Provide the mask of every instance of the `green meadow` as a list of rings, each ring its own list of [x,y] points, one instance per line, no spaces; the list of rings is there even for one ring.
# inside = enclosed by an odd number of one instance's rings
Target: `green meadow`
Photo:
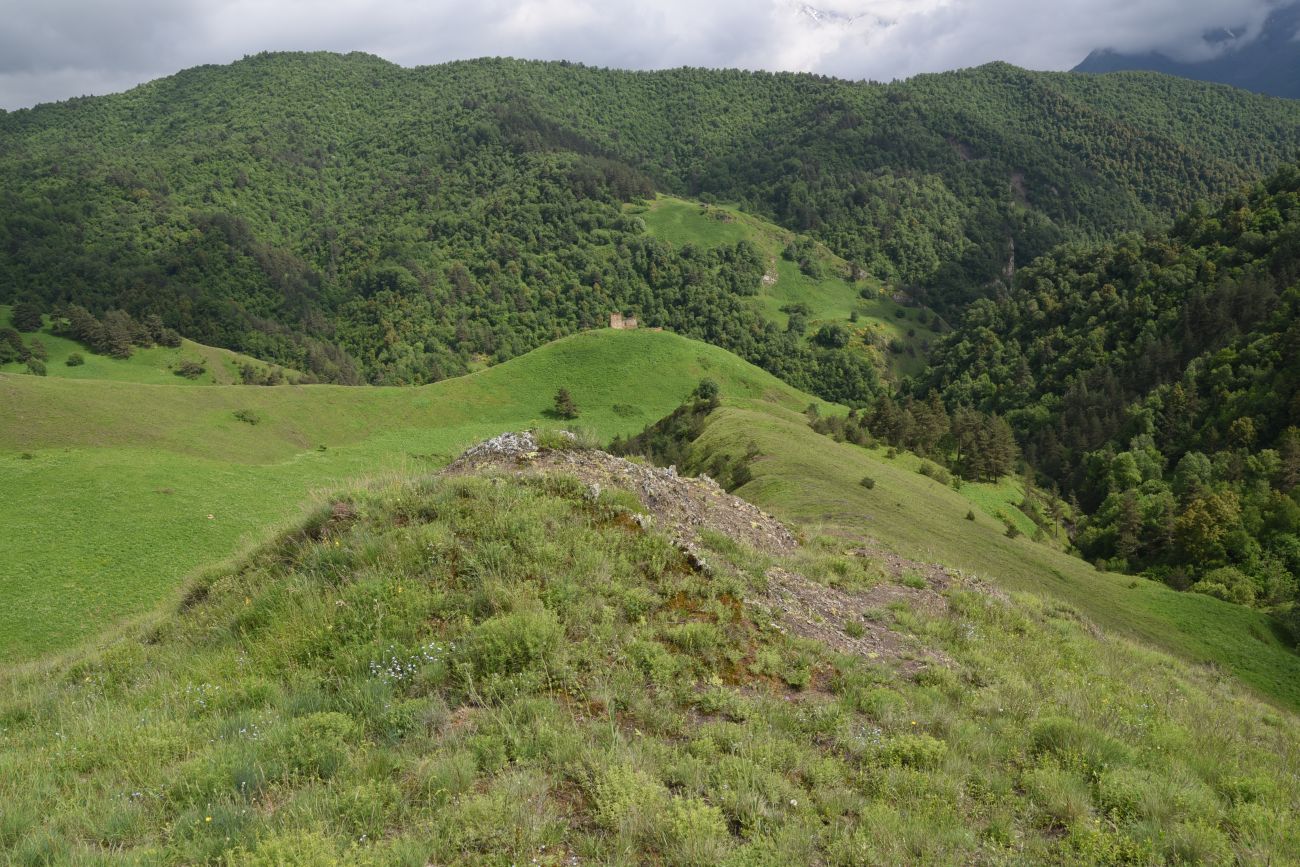
[[[1074,606],[1032,593],[988,594],[959,576],[934,589],[848,553],[843,540],[813,540],[793,553],[762,552],[716,533],[703,533],[707,570],[633,517],[648,508],[629,492],[592,489],[566,475],[526,481],[498,471],[489,476],[393,478],[339,492],[269,542],[192,582],[187,595],[92,649],[0,671],[0,847],[18,864],[395,865],[658,864],[694,867],[787,864],[1293,864],[1299,850],[1300,734],[1292,719],[1208,669],[1091,629]],[[834,601],[811,641],[774,604],[775,570],[804,574],[804,596]],[[885,655],[853,647],[852,638],[869,634],[897,649]]]
[[[547,416],[557,387],[569,388],[582,412],[576,423],[604,439],[630,433],[669,412],[707,375],[728,392],[802,408],[810,400],[768,374],[719,349],[667,333],[598,331],[576,335],[482,372],[420,388],[361,388],[334,386],[215,386],[203,388],[0,374],[0,477],[0,525],[6,528],[0,579],[0,659],[26,658],[73,644],[123,617],[145,611],[176,590],[186,574],[265,538],[271,529],[294,517],[314,492],[357,477],[421,471],[443,464],[469,444],[505,430],[558,423]]]
[[[1022,495],[1015,481],[952,488],[918,473],[919,458],[835,442],[812,431],[801,411],[813,400],[725,351],[668,333],[601,331],[579,334],[479,373],[418,388],[212,386],[208,388],[0,375],[0,402],[8,409],[0,434],[0,461],[5,479],[0,517],[13,543],[0,566],[0,593],[13,603],[0,611],[0,657],[17,660],[72,646],[124,617],[146,612],[184,583],[185,575],[260,542],[317,496],[359,477],[402,477],[440,467],[471,443],[505,430],[558,424],[549,414],[555,389],[569,387],[582,413],[577,423],[603,440],[638,430],[674,409],[704,376],[720,382],[727,405],[711,418],[699,450],[760,454],[741,495],[811,533],[870,538],[907,556],[965,569],[1001,586],[1063,600],[1091,622],[1228,671],[1279,702],[1300,707],[1300,658],[1286,646],[1264,613],[1128,576],[1100,572],[1049,542],[1033,542],[1031,522],[1015,507]],[[1023,535],[1008,539],[1004,518],[1014,522]],[[871,490],[858,484],[865,475],[877,481]]]
[[[857,339],[867,345],[878,345],[894,375],[918,373],[924,366],[925,345],[936,337],[932,321],[924,326],[918,319],[921,309],[906,307],[892,299],[880,283],[871,277],[855,283],[848,281],[849,264],[820,245],[815,248],[824,276],[818,280],[804,274],[796,263],[782,257],[782,251],[796,236],[787,230],[730,206],[700,203],[661,194],[646,205],[628,206],[628,211],[643,220],[649,233],[675,246],[690,244],[706,249],[747,240],[754,244],[768,263],[768,276],[754,300],[768,319],[785,328],[789,317],[780,308],[793,304],[805,304],[809,309],[809,334],[825,323],[842,323],[858,332]],[[904,351],[894,353],[885,348],[890,341],[897,341]],[[859,317],[856,324],[849,321],[854,312]]]
[[[1047,544],[1006,536],[1004,520],[1022,495],[1015,481],[951,488],[920,473],[917,457],[835,442],[809,428],[806,396],[722,350],[664,332],[585,332],[459,379],[418,388],[158,385],[0,374],[0,524],[6,530],[0,594],[0,849],[21,864],[195,863],[343,865],[658,863],[683,865],[797,863],[1295,863],[1300,658],[1282,645],[1261,612],[1095,569]],[[583,427],[602,440],[636,431],[678,406],[705,376],[718,381],[724,399],[692,446],[692,462],[756,454],[739,494],[793,525],[805,544],[791,553],[762,552],[705,529],[706,570],[630,513],[647,510],[636,496],[572,481],[440,476],[433,472],[469,444],[503,430],[561,424],[548,413],[557,387],[572,391]],[[895,574],[853,551],[865,541],[951,570],[939,585],[929,568]],[[778,575],[799,575],[823,607],[785,619]],[[864,634],[893,648],[885,657],[850,645]],[[798,623],[830,639],[799,638]]]

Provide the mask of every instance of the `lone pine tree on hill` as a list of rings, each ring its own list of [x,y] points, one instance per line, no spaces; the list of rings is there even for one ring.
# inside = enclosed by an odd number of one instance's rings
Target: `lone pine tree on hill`
[[[570,393],[567,388],[560,387],[554,397],[554,411],[558,417],[566,419],[572,419],[577,418],[579,414],[579,410]]]

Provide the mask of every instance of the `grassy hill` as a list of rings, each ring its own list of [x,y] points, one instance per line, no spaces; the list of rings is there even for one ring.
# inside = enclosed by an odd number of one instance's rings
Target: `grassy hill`
[[[39,332],[21,335],[26,343],[38,338],[49,353],[46,363],[47,377],[104,380],[157,384],[226,385],[241,383],[241,369],[247,365],[262,375],[274,366],[247,355],[182,339],[180,347],[155,346],[135,349],[128,359],[119,359],[93,353],[75,341],[51,333],[48,321]],[[182,361],[198,361],[204,366],[204,374],[194,378],[180,377],[176,372]],[[0,373],[26,373],[26,365],[16,361],[0,365]],[[11,326],[11,305],[0,305],[0,328]],[[66,362],[74,354],[81,356],[84,362],[71,367]],[[284,370],[285,375],[291,380],[297,376],[296,371]]]
[[[20,863],[461,864],[659,863],[677,865],[924,863],[1293,863],[1300,848],[1300,726],[1214,672],[1091,630],[1075,608],[1031,593],[1002,594],[964,576],[914,563],[894,573],[832,541],[792,547],[775,536],[702,520],[693,557],[667,539],[666,499],[708,515],[747,514],[717,490],[639,468],[628,471],[657,485],[653,506],[636,485],[589,487],[602,461],[570,446],[564,452],[506,456],[504,467],[445,477],[418,472],[333,496],[276,538],[195,582],[185,598],[93,650],[0,672],[0,848]],[[518,478],[515,467],[551,460],[549,474]],[[732,409],[709,429],[715,438],[746,412]],[[769,472],[753,488],[772,493],[781,483]],[[749,413],[763,441],[776,429]]]
[[[578,423],[603,438],[634,431],[671,410],[707,375],[730,393],[802,408],[810,399],[722,350],[667,333],[602,331],[577,335],[479,373],[421,388],[281,387],[156,385],[0,374],[0,403],[6,410],[0,429],[0,525],[7,527],[0,567],[0,596],[11,602],[0,609],[0,658],[28,657],[74,643],[122,617],[147,610],[175,589],[188,571],[231,554],[297,513],[312,491],[353,478],[440,465],[472,441],[511,428],[556,423],[546,417],[557,387],[568,387],[582,412]]]
[[[1233,673],[1265,695],[1293,708],[1300,707],[1300,657],[1265,613],[1198,594],[1176,592],[1157,581],[1098,571],[1086,562],[1025,537],[1007,538],[1002,521],[989,512],[1013,513],[1006,490],[966,484],[959,492],[916,472],[919,462],[906,456],[889,459],[885,448],[868,449],[833,441],[812,431],[802,414],[741,405],[716,412],[696,445],[699,463],[707,465],[718,452],[735,457],[755,449],[761,456],[750,466],[754,479],[736,491],[747,499],[810,530],[848,538],[870,537],[904,556],[943,564],[982,576],[1006,588],[1033,592],[1066,603],[1087,621]],[[876,481],[870,490],[858,483],[865,475]]]
[[[918,473],[916,458],[840,444],[812,432],[801,412],[812,399],[721,350],[667,333],[599,331],[576,336],[476,374],[417,389],[316,386],[191,388],[0,376],[0,398],[14,410],[0,432],[0,456],[8,482],[0,506],[0,518],[18,541],[0,567],[0,591],[16,602],[0,613],[0,649],[11,660],[69,646],[128,615],[147,611],[177,588],[186,574],[255,543],[302,508],[311,497],[355,477],[395,477],[441,466],[467,444],[505,429],[557,423],[547,416],[556,387],[568,387],[583,411],[578,423],[604,439],[638,430],[680,403],[702,377],[716,378],[728,400],[697,445],[703,455],[759,453],[742,495],[813,533],[871,539],[904,555],[971,571],[1003,586],[1063,601],[1092,623],[1224,669],[1282,704],[1300,706],[1300,661],[1262,613],[1195,594],[1178,594],[1154,582],[1101,572],[1049,545],[1005,536],[1002,515],[1017,519],[1015,485],[966,485],[958,492]],[[877,482],[870,491],[857,483],[868,474]]]
[[[821,324],[837,323],[854,331],[853,345],[867,352],[895,376],[919,374],[924,368],[927,347],[938,336],[931,312],[897,303],[880,281],[867,275],[856,281],[849,280],[851,265],[819,244],[814,254],[823,275],[815,277],[804,273],[796,262],[781,255],[797,234],[731,206],[706,204],[661,194],[645,205],[628,205],[624,211],[642,219],[649,233],[679,248],[688,244],[705,249],[747,240],[759,250],[768,266],[754,302],[767,319],[786,329],[790,317],[781,308],[801,303],[809,309],[808,332],[813,334]]]

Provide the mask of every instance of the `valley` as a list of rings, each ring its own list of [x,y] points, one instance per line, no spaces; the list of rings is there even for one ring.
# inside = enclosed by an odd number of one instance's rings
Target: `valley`
[[[431,864],[1294,863],[1300,839],[1300,215],[1300,103],[1155,74],[1071,75],[994,64],[880,84],[803,74],[681,68],[644,72],[496,58],[405,68],[371,55],[284,52],[189,69],[124,92],[0,114],[0,861],[19,864]]]

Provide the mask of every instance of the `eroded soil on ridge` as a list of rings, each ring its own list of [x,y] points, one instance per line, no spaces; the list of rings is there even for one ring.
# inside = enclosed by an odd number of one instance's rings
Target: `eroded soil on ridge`
[[[795,552],[800,540],[782,522],[748,502],[725,491],[709,477],[682,477],[674,470],[635,463],[597,449],[541,447],[532,432],[504,434],[470,448],[445,469],[448,474],[505,473],[518,477],[552,474],[571,476],[586,484],[592,497],[609,487],[633,493],[645,507],[646,515],[637,517],[642,529],[659,529],[668,534],[694,568],[707,572],[710,568],[699,546],[701,531],[713,531],[762,552],[778,556]],[[766,591],[746,602],[765,613],[780,628],[799,637],[816,640],[837,651],[893,664],[905,674],[913,674],[930,665],[950,663],[942,653],[926,648],[913,637],[891,630],[889,608],[900,605],[932,616],[944,613],[949,605],[943,593],[955,585],[990,592],[984,584],[935,564],[911,560],[868,542],[847,553],[869,559],[882,568],[889,579],[865,590],[844,590],[818,583],[779,565],[768,570]]]
[[[679,476],[673,468],[662,468],[635,463],[597,449],[541,449],[531,432],[503,434],[469,449],[446,468],[450,474],[502,470],[521,475],[554,473],[572,476],[585,483],[595,496],[604,488],[614,487],[630,492],[640,500],[655,525],[667,532],[678,546],[695,548],[702,530],[710,530],[765,553],[777,554],[791,552],[800,545],[794,534],[778,520],[744,500],[729,494],[707,475],[696,478]]]

